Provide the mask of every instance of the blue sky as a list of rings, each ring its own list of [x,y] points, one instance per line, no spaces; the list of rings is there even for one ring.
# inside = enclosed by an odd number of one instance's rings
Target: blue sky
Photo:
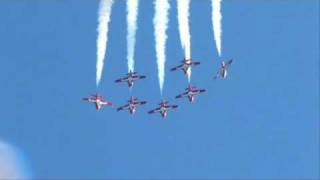
[[[147,75],[147,79],[136,83],[131,93],[124,84],[116,84],[112,82],[127,71],[126,50],[126,12],[125,1],[115,0],[109,30],[109,40],[104,70],[100,87],[96,88],[95,84],[97,12],[99,1],[57,0],[35,1],[0,1],[0,77],[2,101],[1,105],[0,138],[16,145],[25,154],[34,178],[243,178],[319,178],[319,4],[318,0],[270,1],[224,1],[222,5],[223,18],[222,57],[218,57],[214,42],[211,21],[211,9],[209,0],[193,0],[190,9],[190,18],[192,50],[192,57],[203,63],[193,70],[191,83],[197,86],[209,90],[206,94],[197,98],[194,104],[189,104],[186,99],[177,101],[172,98],[181,92],[187,85],[187,78],[180,73],[169,72],[169,68],[176,65],[184,57],[180,46],[176,14],[176,2],[171,0],[170,19],[168,33],[166,71],[163,96],[160,96],[157,74],[152,20],[154,11],[152,1],[142,0],[140,4],[137,37],[135,70]],[[130,116],[125,112],[116,112],[115,108],[106,108],[97,113],[92,105],[82,102],[81,98],[97,91],[101,93],[109,100],[120,106],[132,95],[148,101],[148,104],[140,108],[134,116]],[[162,120],[159,115],[148,115],[146,112],[154,107],[163,98],[181,106],[177,110],[170,112],[166,120]],[[234,63],[230,68],[228,79],[214,82],[213,77],[222,59],[234,58]]]

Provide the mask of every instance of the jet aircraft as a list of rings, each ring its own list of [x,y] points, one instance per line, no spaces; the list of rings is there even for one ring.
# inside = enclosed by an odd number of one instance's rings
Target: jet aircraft
[[[187,97],[189,100],[189,102],[193,102],[195,100],[195,96],[200,94],[206,91],[205,89],[198,89],[194,86],[190,85],[185,89],[186,91],[181,94],[180,94],[176,96],[177,100],[179,98]]]
[[[152,114],[158,112],[160,113],[162,118],[165,118],[167,116],[168,110],[177,108],[179,106],[177,105],[170,105],[168,101],[162,100],[159,104],[158,103],[159,107],[152,110],[147,113]]]
[[[108,101],[103,99],[103,98],[100,94],[96,93],[95,95],[91,95],[91,97],[85,98],[83,98],[83,100],[89,102],[94,103],[97,110],[99,110],[103,107],[102,106],[106,105],[108,106],[112,106],[112,103]]]
[[[227,75],[227,69],[231,64],[233,62],[232,58],[231,60],[227,61],[228,62],[222,61],[221,66],[219,70],[215,76],[214,75],[214,79],[220,78],[225,79]]]
[[[138,101],[138,99],[132,96],[131,97],[128,101],[128,103],[118,108],[117,107],[117,111],[124,110],[129,110],[130,114],[134,114],[138,105],[142,105],[146,104],[146,101]]]
[[[191,67],[191,66],[195,66],[200,64],[200,62],[193,62],[192,59],[188,59],[184,58],[181,62],[183,63],[175,67],[171,68],[171,71],[174,71],[179,70],[179,69],[183,71],[186,76],[187,72]]]
[[[115,80],[116,83],[123,82],[127,82],[129,88],[130,86],[130,89],[133,85],[135,80],[136,81],[137,80],[146,78],[146,76],[142,75],[138,75],[138,73],[136,72],[128,71],[130,72],[125,75],[128,75],[124,77],[119,79]]]

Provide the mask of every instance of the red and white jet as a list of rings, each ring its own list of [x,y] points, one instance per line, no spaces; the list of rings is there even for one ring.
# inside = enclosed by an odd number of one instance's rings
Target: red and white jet
[[[205,89],[198,89],[194,86],[190,85],[184,90],[186,90],[185,92],[176,96],[176,98],[180,98],[187,97],[191,103],[192,102],[195,100],[195,96],[206,91]]]
[[[143,75],[138,75],[138,73],[136,72],[128,71],[130,72],[126,74],[128,75],[124,77],[119,79],[115,80],[116,83],[123,82],[127,82],[128,86],[128,87],[132,87],[134,83],[135,80],[143,79],[147,77]]]
[[[184,58],[181,62],[183,63],[173,68],[171,68],[171,71],[174,71],[179,69],[183,71],[186,76],[187,72],[191,66],[195,66],[200,64],[200,62],[193,62],[191,61],[193,60],[189,59]]]
[[[158,112],[160,113],[162,118],[165,118],[167,115],[169,109],[174,109],[178,107],[178,105],[169,105],[169,102],[167,101],[162,100],[159,104],[160,105],[159,107],[148,112],[150,114],[152,114]]]
[[[233,61],[232,59],[226,62],[222,61],[221,66],[219,70],[216,75],[215,77],[214,75],[214,79],[220,78],[225,79],[227,75],[227,69],[231,64]]]
[[[128,101],[128,104],[122,106],[118,108],[117,107],[117,111],[124,110],[128,109],[130,113],[130,114],[134,114],[138,105],[142,105],[146,104],[146,101],[138,101],[138,99],[133,97],[132,95],[131,97]]]
[[[89,102],[94,103],[97,110],[100,110],[101,109],[103,105],[112,106],[112,103],[108,101],[103,99],[103,98],[100,94],[96,93],[95,95],[91,95],[92,97],[87,98],[83,98],[83,100]]]

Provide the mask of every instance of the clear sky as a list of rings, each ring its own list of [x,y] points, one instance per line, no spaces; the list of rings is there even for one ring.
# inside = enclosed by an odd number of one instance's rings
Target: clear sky
[[[127,71],[126,48],[126,8],[124,0],[115,0],[109,30],[109,40],[104,70],[99,90],[95,84],[97,21],[97,13],[99,1],[75,0],[18,0],[14,1],[2,0],[0,4],[0,91],[1,95],[0,122],[0,138],[17,146],[25,155],[34,178],[222,178],[320,178],[319,169],[319,1],[315,0],[256,0],[225,0],[222,5],[223,20],[222,57],[218,57],[214,41],[211,22],[211,8],[209,0],[191,0],[190,23],[192,50],[192,57],[203,62],[200,66],[193,69],[191,83],[201,88],[207,88],[208,92],[197,98],[194,104],[189,104],[186,99],[176,100],[172,97],[182,92],[187,85],[187,78],[180,72],[170,72],[169,68],[178,64],[184,56],[180,46],[176,14],[176,1],[171,1],[170,18],[168,33],[166,71],[163,96],[160,96],[156,65],[152,19],[154,12],[152,0],[141,0],[139,12],[135,61],[135,70],[148,76],[146,80],[137,82],[131,93],[125,85],[112,82]],[[149,102],[138,110],[133,117],[126,112],[116,112],[115,108],[105,108],[98,113],[91,104],[85,103],[80,99],[98,91],[116,105],[121,105],[132,95]],[[180,105],[179,109],[170,112],[166,120],[161,119],[159,115],[147,115],[147,111],[155,107],[161,99],[167,99],[171,102]],[[221,61],[233,57],[234,63],[230,68],[228,79],[214,81],[213,77]]]

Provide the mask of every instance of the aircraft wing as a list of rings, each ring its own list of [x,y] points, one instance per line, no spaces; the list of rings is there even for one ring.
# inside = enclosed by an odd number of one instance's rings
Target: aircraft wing
[[[138,102],[133,103],[136,105],[138,104],[141,105],[146,104],[146,101],[140,101]]]
[[[147,77],[143,75],[142,75],[134,75],[133,78],[134,80],[143,79]]]
[[[115,80],[116,83],[123,82],[127,81],[128,77],[125,77]]]
[[[206,91],[206,89],[194,89],[193,92],[196,92],[201,93]]]
[[[192,65],[199,65],[201,63],[199,62],[192,62]]]
[[[206,92],[206,89],[199,89],[198,92],[201,93]]]
[[[93,102],[95,102],[95,99],[91,98],[83,98],[84,101]]]
[[[188,95],[188,92],[184,92],[184,93],[177,95],[176,98],[180,98],[185,97]]]
[[[181,68],[183,65],[182,63],[181,65],[174,67],[169,70],[174,71]]]
[[[128,109],[129,108],[129,104],[127,104],[125,105],[118,108],[117,107],[117,111],[124,110],[124,109]]]
[[[101,104],[105,105],[112,106],[112,103],[108,101],[105,100],[101,100]]]
[[[178,105],[165,105],[165,108],[169,109],[173,109],[178,107]]]
[[[216,79],[220,77],[220,71],[222,70],[219,70],[214,77],[214,79]]]
[[[157,109],[154,109],[148,112],[150,114],[152,114],[160,111],[160,108],[155,108]]]
[[[169,108],[174,109],[178,107],[178,105],[170,105]]]
[[[226,66],[232,65],[231,64],[233,61],[233,59],[230,60],[226,62]]]

